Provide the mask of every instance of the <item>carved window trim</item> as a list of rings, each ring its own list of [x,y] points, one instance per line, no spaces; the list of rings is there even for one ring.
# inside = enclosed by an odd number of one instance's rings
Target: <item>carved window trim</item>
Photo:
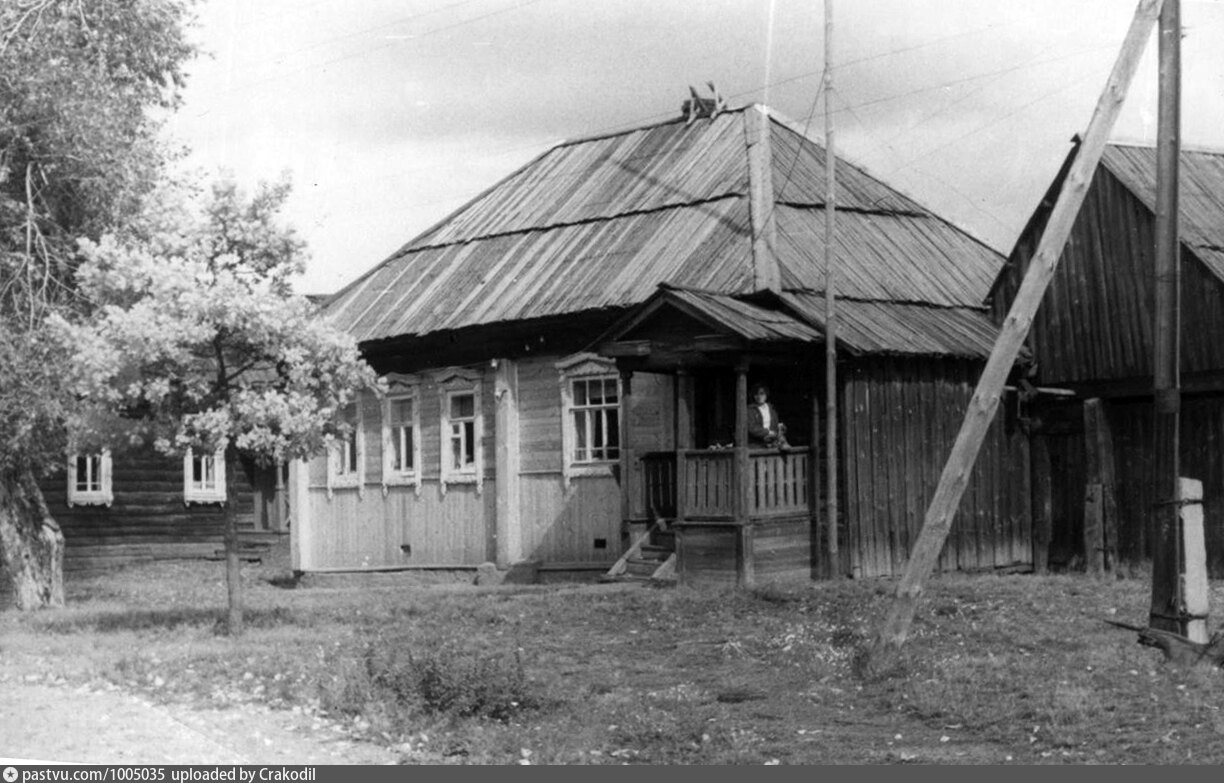
[[[391,486],[411,486],[418,497],[421,493],[423,466],[422,462],[421,403],[420,384],[406,377],[393,375],[387,377],[390,389],[382,401],[381,439],[382,443],[382,490],[385,497]],[[410,470],[395,469],[395,458],[397,451],[397,433],[392,420],[395,403],[408,400],[412,403],[411,417],[407,423],[412,429],[408,444],[399,444],[407,447],[412,466]]]
[[[614,361],[596,354],[583,352],[563,359],[554,365],[559,374],[561,403],[562,447],[562,470],[565,487],[570,488],[573,477],[588,476],[614,476],[615,466],[619,463],[620,445],[620,427],[625,415],[621,379]],[[574,385],[576,381],[589,381],[594,380],[615,380],[617,400],[616,407],[617,417],[616,440],[617,458],[601,460],[578,460],[576,456],[578,437],[575,410],[582,410],[581,406],[576,406],[574,399]]]
[[[436,375],[440,407],[440,487],[444,495],[449,484],[474,484],[478,495],[483,489],[483,442],[482,375],[478,372],[463,368],[444,370]],[[471,433],[453,431],[451,405],[454,400],[469,394],[472,398]],[[470,439],[472,462],[461,467],[454,466],[453,445],[457,433],[462,442]],[[468,421],[469,417],[464,417],[458,421]]]
[[[73,451],[68,457],[67,492],[67,505],[70,507],[78,505],[99,505],[110,507],[113,503],[113,465],[110,449],[103,449],[97,452],[82,453]],[[78,483],[78,463],[82,458],[93,464],[89,467],[95,472],[93,477],[85,476],[86,487],[82,490]]]

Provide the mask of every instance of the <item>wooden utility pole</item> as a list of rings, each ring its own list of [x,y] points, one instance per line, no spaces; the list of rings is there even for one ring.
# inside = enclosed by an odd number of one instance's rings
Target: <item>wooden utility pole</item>
[[[1151,515],[1153,553],[1151,602],[1149,624],[1152,628],[1186,635],[1185,601],[1181,588],[1182,538],[1178,504],[1180,387],[1179,380],[1179,284],[1178,179],[1180,107],[1180,39],[1179,0],[1165,0],[1160,16],[1159,44],[1159,79],[1154,291],[1155,295],[1153,367],[1154,385],[1154,476],[1157,504]]]
[[[833,31],[832,0],[825,0],[825,51],[824,74],[825,140],[826,175],[824,260],[825,286],[826,377],[826,462],[827,470],[826,483],[829,562],[832,576],[840,576],[838,529],[839,510],[838,497],[838,453],[836,339],[836,266],[834,232],[836,204],[835,173],[835,148],[831,102],[833,83],[832,35]]]
[[[927,512],[923,526],[897,588],[892,607],[879,632],[872,649],[873,659],[888,648],[898,648],[904,643],[926,578],[938,560],[985,435],[993,420],[1004,385],[1031,326],[1034,315],[1049,284],[1125,97],[1160,9],[1161,0],[1141,0],[1105,88],[1100,97],[1081,146],[1055,204],[1035,254],[1030,263],[981,376]]]

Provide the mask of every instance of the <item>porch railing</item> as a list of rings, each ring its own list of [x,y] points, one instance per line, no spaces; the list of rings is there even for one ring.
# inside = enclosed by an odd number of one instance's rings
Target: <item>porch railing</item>
[[[749,497],[749,516],[801,513],[808,510],[809,488],[809,449],[789,451],[784,454],[774,451],[751,453],[750,466],[754,479],[753,484],[754,490]]]
[[[675,452],[652,452],[642,456],[643,491],[646,509],[666,517],[676,517],[681,512],[685,518],[734,520],[737,514],[736,493],[738,484],[737,451],[733,449],[721,450],[688,449]],[[783,454],[775,450],[754,450],[749,453],[747,469],[751,480],[748,484],[745,511],[749,517],[772,516],[808,511],[810,458],[810,449],[793,449]]]

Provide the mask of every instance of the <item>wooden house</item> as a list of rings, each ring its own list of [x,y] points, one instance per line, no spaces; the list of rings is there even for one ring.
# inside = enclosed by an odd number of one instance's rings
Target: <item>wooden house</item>
[[[824,149],[793,125],[756,105],[562,143],[523,166],[333,296],[322,315],[356,337],[367,360],[391,382],[387,399],[366,398],[347,413],[358,426],[329,456],[292,469],[293,550],[299,570],[475,569],[481,562],[533,562],[544,570],[608,570],[645,539],[684,581],[806,580],[821,574],[890,575],[903,564],[995,332],[984,301],[1004,259],[929,210],[848,162],[837,165],[839,474],[840,505],[836,555],[831,555],[819,447],[825,432],[823,275]],[[987,442],[941,565],[950,569],[1026,568],[1031,562],[1026,440],[1001,417]],[[792,441],[787,452],[749,449],[744,434],[746,388],[765,381]]]
[[[1033,381],[1073,393],[1070,397],[1038,397],[1025,416],[1033,425],[1034,508],[1038,553],[1057,568],[1093,560],[1099,548],[1122,564],[1138,566],[1150,559],[1149,521],[1155,500],[1153,488],[1153,339],[1156,148],[1114,144],[1106,147],[1049,288],[1036,315],[1028,344],[1036,362]],[[1180,366],[1182,398],[1180,427],[1182,475],[1203,481],[1208,561],[1211,577],[1224,578],[1224,342],[1217,338],[1224,333],[1224,152],[1182,151],[1180,158]],[[993,291],[993,306],[1000,317],[1010,305],[1075,154],[1074,149],[1018,241]]]

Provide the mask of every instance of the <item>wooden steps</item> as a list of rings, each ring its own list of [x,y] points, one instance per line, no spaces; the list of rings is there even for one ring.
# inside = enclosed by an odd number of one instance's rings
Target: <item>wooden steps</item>
[[[600,579],[605,582],[618,581],[639,581],[659,583],[675,582],[675,567],[674,534],[666,529],[666,520],[659,519],[647,531],[637,538],[625,553]]]

